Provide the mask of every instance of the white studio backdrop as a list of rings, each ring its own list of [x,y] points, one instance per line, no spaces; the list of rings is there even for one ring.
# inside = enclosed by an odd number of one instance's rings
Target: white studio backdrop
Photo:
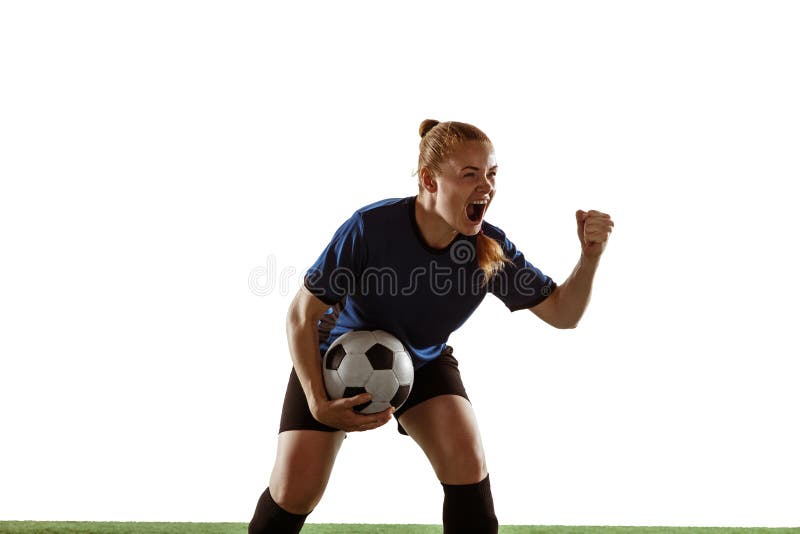
[[[352,210],[378,199],[414,195],[419,122],[426,118],[472,122],[493,138],[499,163],[498,195],[486,219],[502,227],[534,264],[562,283],[579,258],[574,211],[596,209],[610,213],[617,224],[599,268],[589,309],[577,330],[555,331],[525,311],[511,314],[492,296],[451,339],[481,426],[499,519],[505,524],[800,526],[797,311],[796,199],[790,186],[799,178],[800,8],[793,2],[597,2],[539,3],[405,2],[402,8],[367,2],[4,2],[0,8],[0,433],[0,519],[186,521],[248,521],[274,461],[281,404],[290,366],[284,329],[284,315],[304,272]],[[439,523],[442,491],[422,452],[391,423],[373,432],[349,435],[340,454],[327,493],[308,522]]]

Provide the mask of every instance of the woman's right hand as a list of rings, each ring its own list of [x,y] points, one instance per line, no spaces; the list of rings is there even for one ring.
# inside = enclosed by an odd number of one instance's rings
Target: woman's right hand
[[[352,407],[368,402],[372,398],[368,392],[356,396],[333,400],[321,399],[310,408],[315,419],[324,424],[348,432],[354,432],[370,430],[382,426],[390,420],[395,409],[391,407],[381,412],[370,414],[361,414],[354,411]]]

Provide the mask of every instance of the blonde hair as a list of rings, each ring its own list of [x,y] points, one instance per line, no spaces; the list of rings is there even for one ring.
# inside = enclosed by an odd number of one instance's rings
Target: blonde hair
[[[431,119],[426,119],[421,122],[419,129],[420,140],[417,173],[418,177],[422,168],[426,167],[435,172],[441,172],[441,164],[458,145],[465,142],[472,141],[492,144],[487,135],[476,127],[466,123],[452,121],[446,122],[441,122]],[[476,255],[478,263],[484,274],[483,286],[495,275],[502,270],[505,264],[512,261],[505,257],[501,245],[496,241],[480,232],[477,236],[476,246]],[[422,185],[420,180],[419,187],[421,193]]]

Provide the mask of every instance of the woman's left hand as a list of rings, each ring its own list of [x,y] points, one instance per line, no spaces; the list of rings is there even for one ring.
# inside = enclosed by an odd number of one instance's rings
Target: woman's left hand
[[[609,236],[612,231],[614,224],[609,215],[595,210],[586,211],[578,210],[576,214],[578,229],[578,234],[581,244],[582,252],[583,256],[590,258],[599,258],[605,248]]]

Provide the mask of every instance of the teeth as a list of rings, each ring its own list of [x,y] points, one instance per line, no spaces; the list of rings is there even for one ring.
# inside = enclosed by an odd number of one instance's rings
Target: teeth
[[[471,204],[488,204],[488,200],[485,199],[483,200],[472,201]]]

